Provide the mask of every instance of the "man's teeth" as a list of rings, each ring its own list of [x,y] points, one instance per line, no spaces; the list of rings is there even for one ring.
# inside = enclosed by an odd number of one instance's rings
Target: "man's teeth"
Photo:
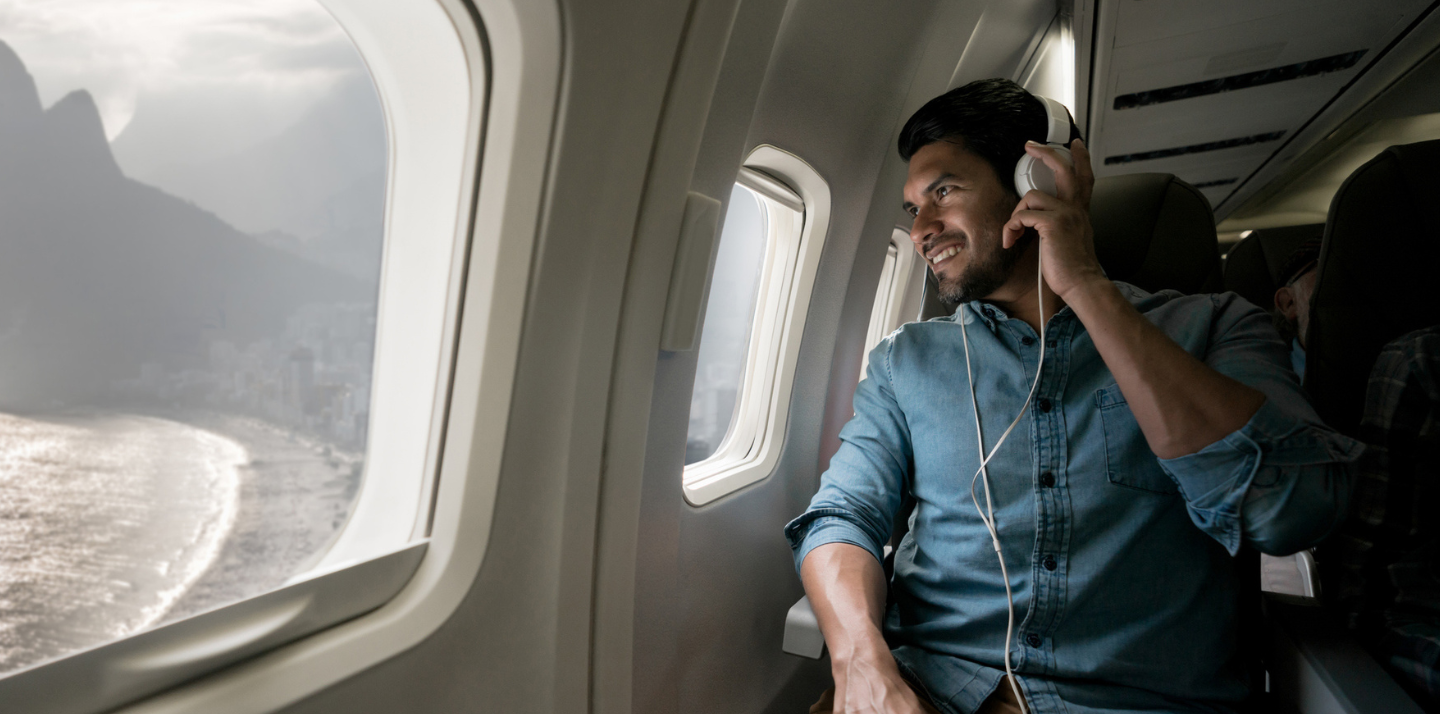
[[[952,246],[931,257],[931,263],[937,265],[941,262],[957,254],[960,250],[959,246]]]

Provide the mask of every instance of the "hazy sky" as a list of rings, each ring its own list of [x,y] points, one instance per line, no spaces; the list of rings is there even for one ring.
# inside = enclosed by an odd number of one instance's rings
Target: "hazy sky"
[[[296,117],[316,96],[343,78],[364,71],[345,33],[316,0],[0,0],[0,40],[12,45],[36,80],[41,98],[47,107],[73,89],[89,89],[99,106],[109,138],[116,139],[147,104],[167,108],[146,133],[165,134],[171,122],[198,124],[219,122],[250,126],[282,124]],[[243,127],[231,130],[230,143],[249,139]],[[265,118],[259,125],[236,112]]]

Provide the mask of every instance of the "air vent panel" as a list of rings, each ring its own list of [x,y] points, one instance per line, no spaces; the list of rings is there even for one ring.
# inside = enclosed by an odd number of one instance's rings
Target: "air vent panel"
[[[1322,75],[1349,69],[1355,66],[1368,50],[1359,50],[1293,64],[1214,79],[1117,96],[1112,104],[1115,110],[1130,109],[1298,79]]]
[[[1156,150],[1106,157],[1103,163],[1107,166],[1166,158],[1190,154],[1201,153],[1274,141],[1283,137],[1286,131],[1282,130],[1248,136]]]

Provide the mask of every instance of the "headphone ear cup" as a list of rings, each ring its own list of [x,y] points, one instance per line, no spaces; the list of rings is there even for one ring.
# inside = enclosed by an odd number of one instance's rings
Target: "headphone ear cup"
[[[1041,160],[1027,153],[1017,161],[1014,176],[1014,183],[1018,195],[1022,197],[1032,190],[1037,190],[1053,197],[1058,196],[1058,189],[1053,171]],[[1048,147],[1055,151],[1067,164],[1073,166],[1073,160],[1069,149],[1053,145]]]

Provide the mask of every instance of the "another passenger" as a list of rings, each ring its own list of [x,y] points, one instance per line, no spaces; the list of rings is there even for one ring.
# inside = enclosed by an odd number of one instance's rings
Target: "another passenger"
[[[1300,245],[1288,256],[1277,277],[1281,287],[1276,290],[1274,297],[1274,323],[1282,339],[1291,346],[1290,358],[1294,370],[1303,382],[1305,372],[1306,336],[1309,319],[1309,310],[1316,277],[1316,268],[1321,246],[1320,239],[1312,239]]]
[[[1362,459],[1349,517],[1321,551],[1328,603],[1339,610],[1350,628],[1428,711],[1440,711],[1440,325],[1408,334],[1384,346],[1370,374],[1360,435],[1368,447]]]
[[[875,348],[854,399],[855,413],[808,509],[784,529],[829,648],[835,688],[812,712],[1010,712],[1025,704],[1032,712],[1228,711],[1247,697],[1247,679],[1237,647],[1241,576],[1232,558],[1244,544],[1272,554],[1289,554],[1321,540],[1343,517],[1359,444],[1322,425],[1298,387],[1268,315],[1235,296],[1146,292],[1105,278],[1095,255],[1087,208],[1094,177],[1083,141],[1072,141],[1073,169],[1052,149],[1030,142],[1047,138],[1045,107],[1012,81],[986,79],[949,92],[924,105],[903,128],[898,149],[909,165],[904,194],[914,245],[937,275],[944,299],[961,305],[953,316],[907,325]],[[1029,153],[1057,172],[1058,198],[1034,192],[1018,196],[1011,178],[1018,159]],[[915,501],[909,531],[896,550],[888,596],[880,560],[893,520],[907,496]],[[1023,409],[1023,417],[988,464],[989,491],[975,481],[983,453],[994,448]],[[993,499],[996,542],[976,510]],[[1014,591],[1014,638],[1007,644],[1007,586]],[[1006,682],[1006,644],[1021,698]],[[1044,288],[1037,287],[1037,261],[1043,253]],[[1009,579],[1002,578],[996,552],[1003,552]]]

